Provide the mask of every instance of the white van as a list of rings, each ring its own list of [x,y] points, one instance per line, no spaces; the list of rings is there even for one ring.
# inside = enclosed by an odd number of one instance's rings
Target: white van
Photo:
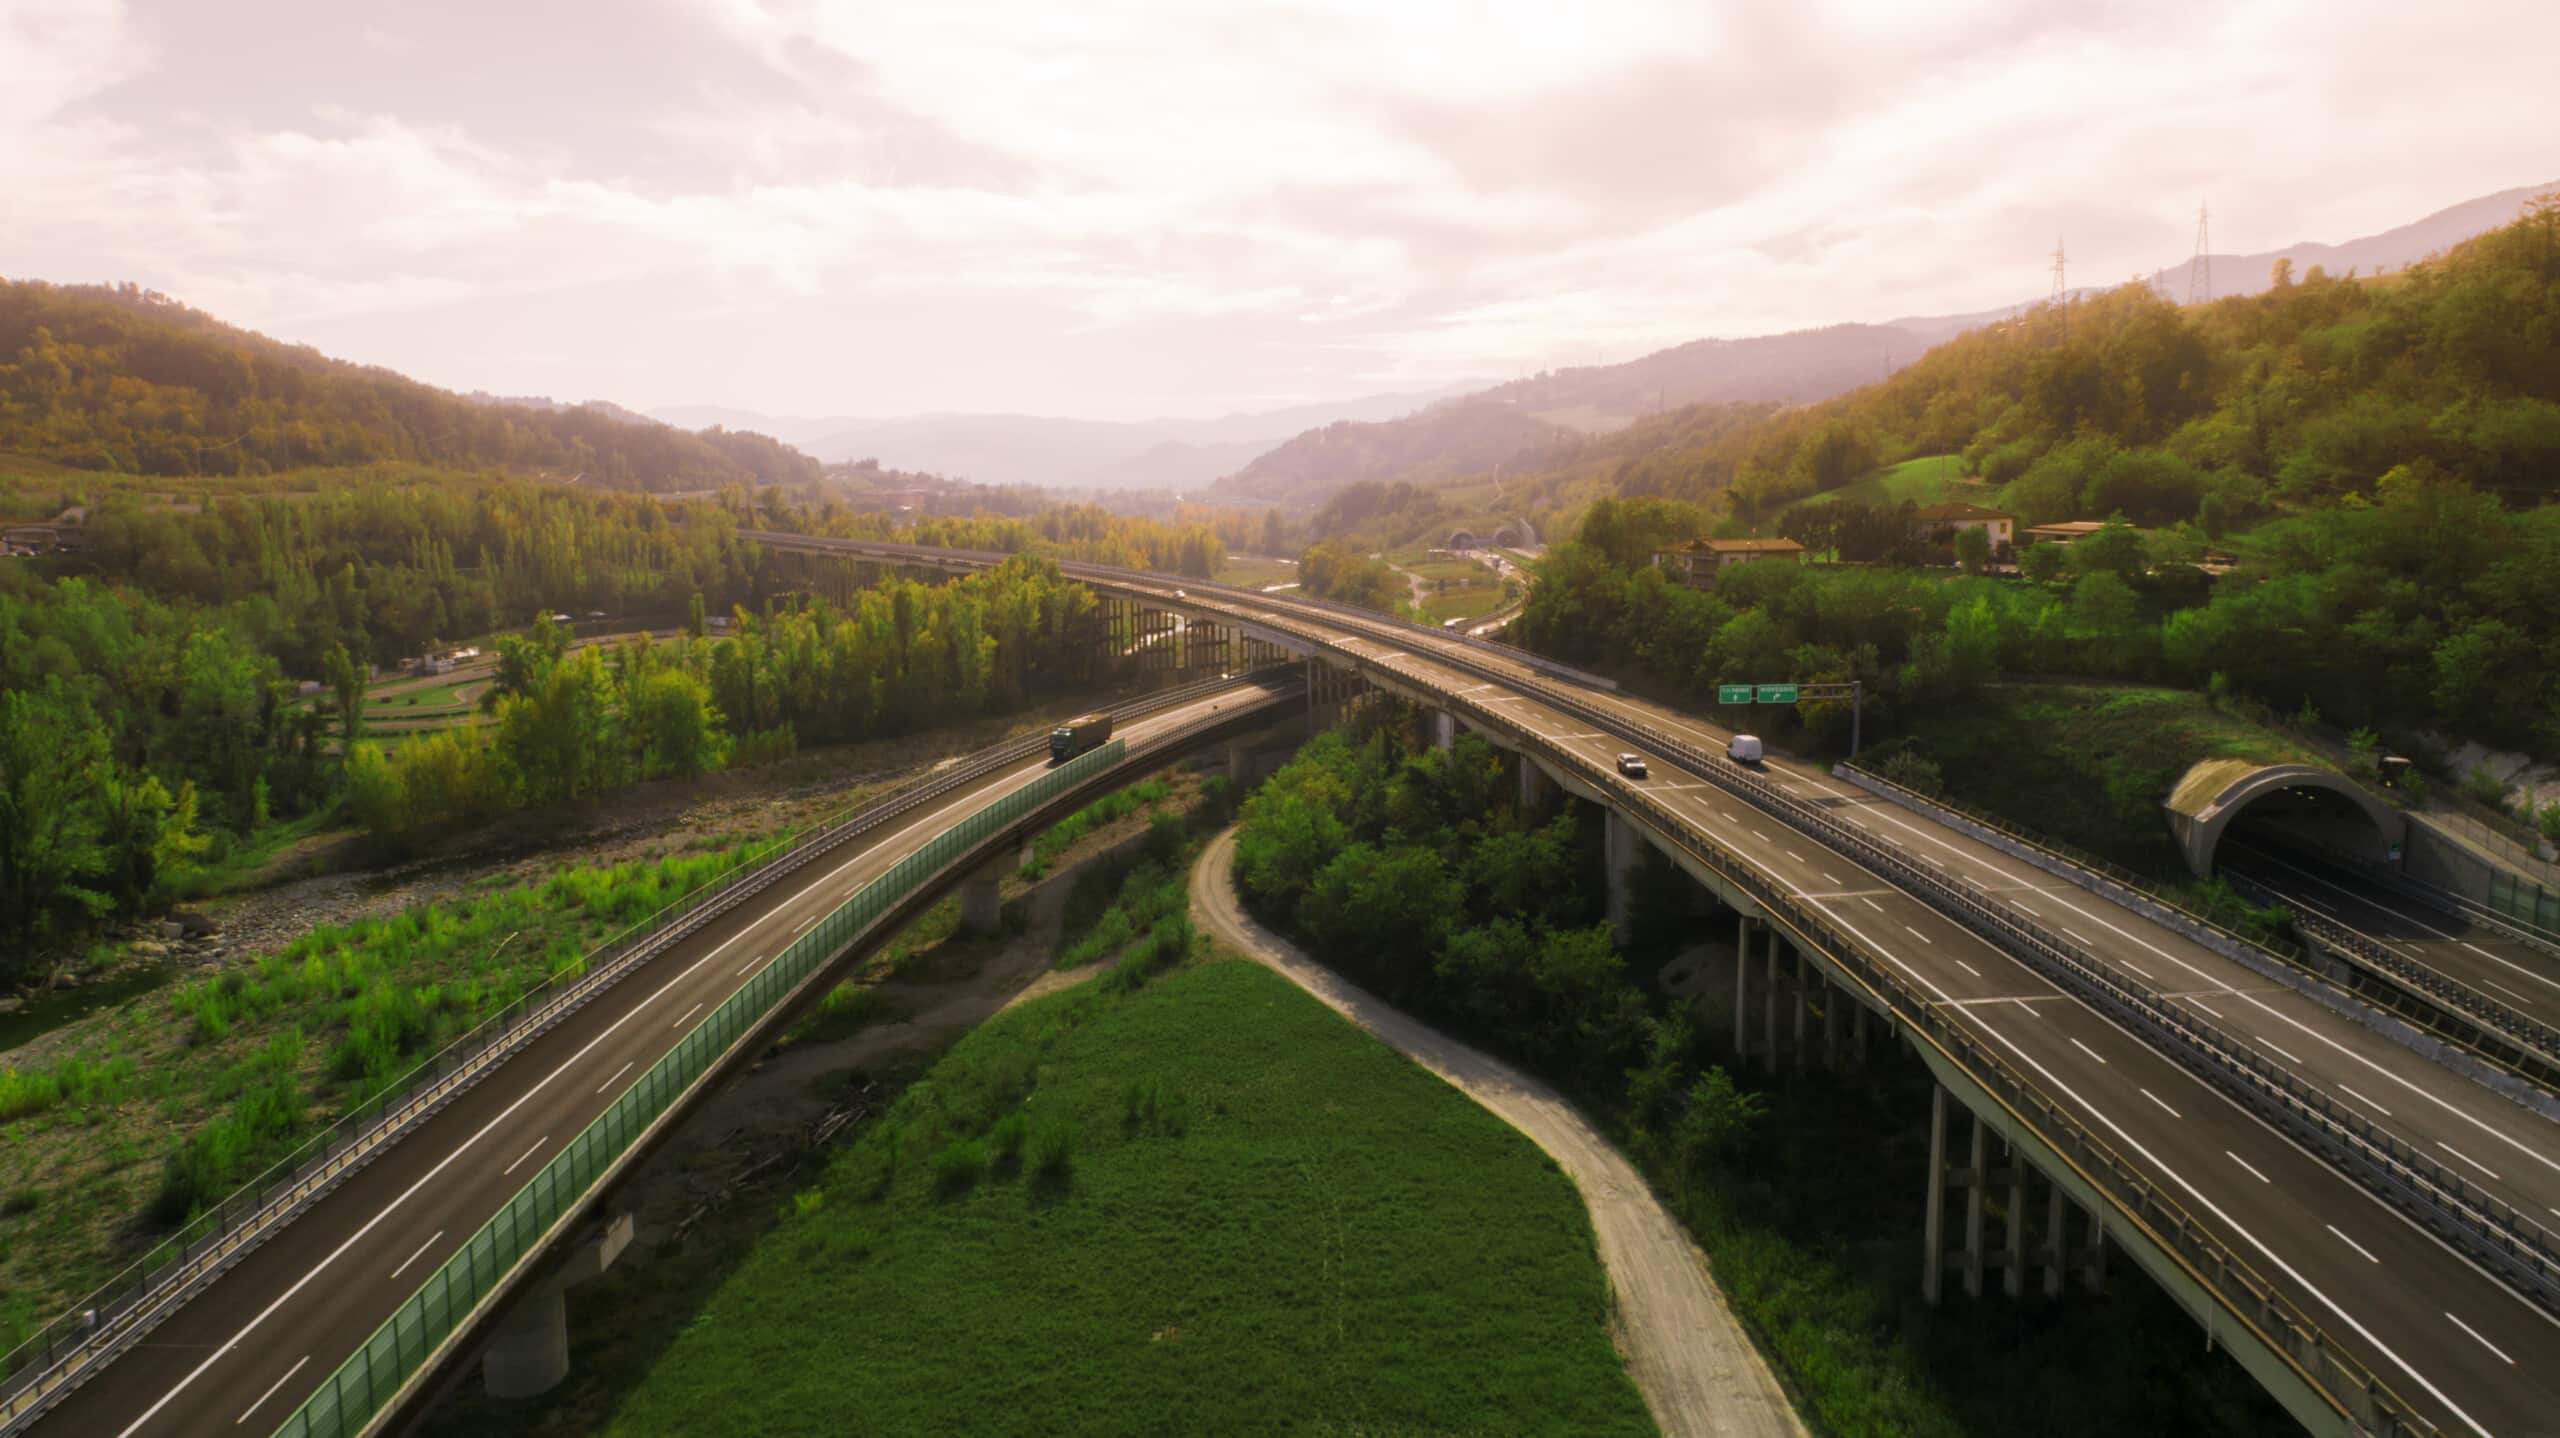
[[[1747,734],[1736,734],[1728,742],[1728,755],[1733,761],[1746,764],[1758,764],[1763,758],[1763,743],[1758,737]]]

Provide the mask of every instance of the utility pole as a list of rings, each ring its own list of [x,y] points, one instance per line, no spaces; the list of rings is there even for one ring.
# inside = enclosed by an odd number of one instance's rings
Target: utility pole
[[[2200,202],[2195,250],[2188,279],[2187,303],[2191,306],[2210,302],[2212,298],[2208,249],[2208,210],[2206,204]]]

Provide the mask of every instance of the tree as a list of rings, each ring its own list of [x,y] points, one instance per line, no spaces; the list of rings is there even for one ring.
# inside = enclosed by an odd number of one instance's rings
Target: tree
[[[342,742],[350,753],[362,736],[365,676],[342,643],[332,643],[324,659],[324,678],[332,693],[340,721]]]
[[[1974,525],[1956,531],[1953,542],[1956,555],[1965,572],[1976,575],[1985,574],[1990,564],[1992,549],[1989,533],[1984,526]]]
[[[2083,537],[2069,547],[2068,555],[2072,568],[2083,575],[2106,572],[2129,582],[2144,572],[2146,555],[2141,536],[2121,514],[2111,516],[2098,530]]]
[[[97,802],[101,781],[111,770],[104,731],[90,715],[69,701],[57,681],[39,689],[0,693],[0,936],[0,975],[21,979],[34,968],[36,942],[60,938],[68,927],[103,914],[112,907],[112,897],[96,885],[113,864]]]
[[[2039,541],[2028,548],[2020,559],[2021,572],[2028,579],[2040,584],[2050,583],[2061,575],[2068,562],[2066,547],[2047,541]]]
[[[2282,291],[2290,289],[2294,282],[2292,258],[2279,256],[2272,264],[2270,278],[2270,285],[2273,290]]]
[[[687,633],[696,640],[705,639],[708,631],[705,600],[701,591],[697,590],[690,595],[688,608]]]

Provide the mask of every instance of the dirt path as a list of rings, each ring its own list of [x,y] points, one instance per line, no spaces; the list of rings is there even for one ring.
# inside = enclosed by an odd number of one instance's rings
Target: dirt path
[[[1191,877],[1193,911],[1213,936],[1283,974],[1312,995],[1433,1072],[1532,1139],[1561,1165],[1583,1194],[1616,1300],[1618,1342],[1633,1377],[1666,1438],[1749,1435],[1753,1438],[1802,1438],[1807,1432],[1778,1382],[1715,1288],[1705,1257],[1629,1163],[1557,1093],[1531,1078],[1414,1020],[1332,973],[1243,912],[1231,879],[1234,830],[1213,839]]]

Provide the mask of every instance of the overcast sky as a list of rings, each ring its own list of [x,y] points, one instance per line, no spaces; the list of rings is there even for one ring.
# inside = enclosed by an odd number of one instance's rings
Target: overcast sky
[[[1685,339],[1987,308],[2043,293],[2055,234],[2067,235],[2074,283],[2112,281],[2186,257],[2199,199],[2211,199],[2217,251],[2349,238],[2560,171],[2560,3],[2005,0],[1925,7],[1904,1],[1648,4],[1606,0],[632,0],[576,5],[549,0],[0,0],[0,276],[139,281],[249,327],[458,388],[837,415],[996,409],[1100,418],[1203,415],[1624,358]]]

